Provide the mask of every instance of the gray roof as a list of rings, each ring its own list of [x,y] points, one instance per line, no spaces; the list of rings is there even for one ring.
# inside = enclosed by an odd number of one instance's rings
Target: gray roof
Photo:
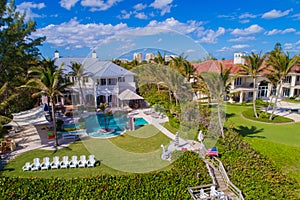
[[[105,78],[114,77],[118,77],[130,75],[135,75],[135,73],[131,72],[120,66],[115,64],[110,61],[100,61],[99,59],[95,58],[74,57],[64,57],[60,58],[57,58],[54,63],[58,66],[64,64],[64,73],[68,74],[71,70],[69,66],[74,62],[76,62],[82,64],[85,68],[85,72],[90,73],[92,78],[96,78],[107,77]]]

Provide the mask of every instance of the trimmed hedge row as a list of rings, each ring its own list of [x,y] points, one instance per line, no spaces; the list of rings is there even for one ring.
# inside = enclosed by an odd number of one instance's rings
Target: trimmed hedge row
[[[65,179],[55,178],[51,179],[31,178],[20,178],[0,177],[0,196],[4,199],[189,199],[191,198],[186,188],[192,186],[211,183],[211,179],[207,172],[204,162],[199,157],[196,153],[187,151],[177,160],[173,164],[171,169],[165,171],[148,173],[146,174],[136,174],[125,176],[116,176],[106,175],[91,177],[71,179]],[[197,178],[197,173],[201,172],[201,177]]]
[[[268,159],[257,152],[247,143],[242,138],[239,134],[230,130],[223,141],[223,139],[219,141],[220,148],[219,149],[221,155],[221,159],[228,173],[230,180],[241,189],[246,199],[298,199],[296,190],[299,186],[296,180],[286,177],[275,164],[269,161]]]

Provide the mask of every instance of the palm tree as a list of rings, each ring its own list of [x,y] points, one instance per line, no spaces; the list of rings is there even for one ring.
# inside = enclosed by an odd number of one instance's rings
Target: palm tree
[[[281,48],[278,48],[278,44],[277,43],[274,49],[274,50],[269,53],[267,59],[267,64],[271,69],[270,68],[271,73],[275,74],[279,81],[278,90],[276,94],[275,100],[272,112],[268,120],[272,120],[273,116],[274,113],[277,106],[278,97],[279,97],[283,83],[284,80],[287,75],[291,70],[293,67],[297,65],[299,61],[299,57],[296,55],[291,58],[290,59],[289,53],[287,53],[283,52]]]
[[[175,69],[184,76],[187,79],[188,83],[193,72],[191,63],[187,60],[187,56],[185,56],[182,54],[181,54],[177,57],[172,57],[171,55],[171,59],[172,59],[169,63],[169,65],[170,67]]]
[[[82,86],[82,80],[83,78],[88,76],[88,73],[84,71],[84,65],[81,64],[76,62],[72,62],[70,66],[68,67],[70,67],[72,71],[68,74],[75,77],[77,78],[77,79],[80,93],[83,105],[84,105],[84,107],[86,106],[86,102],[85,97],[83,93]]]
[[[158,54],[153,60],[155,63],[165,65],[167,63],[165,59],[165,53],[166,55],[165,51],[163,57],[159,51],[158,50]]]
[[[29,80],[28,80],[26,84],[20,87],[22,87],[35,89],[38,91],[32,95],[34,96],[32,97],[38,96],[45,95],[49,98],[51,106],[52,116],[53,130],[55,138],[55,146],[59,146],[58,141],[56,128],[55,107],[55,96],[58,95],[62,96],[66,88],[71,85],[71,83],[63,82],[62,73],[63,69],[63,65],[59,66],[61,67],[56,67],[53,60],[47,59],[46,59],[41,62],[41,66],[37,68],[30,69],[28,73],[33,77]]]
[[[235,76],[230,76],[231,68],[225,69],[223,67],[221,62],[220,64],[220,71],[219,73],[213,72],[205,72],[201,73],[201,75],[206,83],[208,88],[209,88],[210,93],[210,97],[214,97],[216,101],[217,105],[218,122],[222,137],[224,138],[225,136],[224,132],[224,128],[222,120],[222,113],[221,108],[222,102],[227,94],[229,90],[232,80],[234,80]]]
[[[257,76],[261,74],[265,69],[266,67],[263,63],[266,57],[266,55],[261,56],[261,51],[258,55],[252,52],[250,56],[246,56],[245,59],[246,60],[245,64],[241,66],[242,68],[241,72],[243,73],[244,72],[251,75],[251,76],[253,80],[253,109],[255,117],[258,118],[256,107],[256,103],[257,91],[258,90],[256,80],[257,80]]]
[[[112,111],[107,109],[109,108],[109,105],[107,103],[107,102],[100,104],[99,109],[103,112],[104,116],[103,118],[104,120],[104,129],[107,131],[109,131],[110,118],[112,115]]]

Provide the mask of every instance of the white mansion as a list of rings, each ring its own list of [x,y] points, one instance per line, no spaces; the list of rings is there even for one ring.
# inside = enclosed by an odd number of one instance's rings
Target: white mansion
[[[70,81],[76,84],[70,88],[70,93],[65,97],[66,101],[71,100],[73,105],[79,104],[83,104],[83,100],[80,94],[80,90],[77,78],[67,75],[71,70],[69,66],[70,66],[75,62],[84,65],[84,71],[87,75],[81,82],[82,91],[84,96],[86,105],[96,107],[101,103],[107,102],[111,106],[119,106],[119,102],[118,95],[127,89],[135,93],[136,89],[135,74],[109,61],[102,61],[98,59],[95,50],[92,54],[92,57],[60,57],[58,51],[55,51],[54,57],[55,61],[55,65],[59,66],[64,64],[64,72],[68,77]]]
[[[240,65],[245,63],[245,59],[243,57],[246,53],[242,53],[234,53],[234,60],[209,60],[201,63],[197,63],[193,64],[196,73],[200,74],[202,72],[220,72],[220,68],[219,64],[220,62],[225,70],[231,68],[231,74],[233,75],[241,69]],[[240,102],[250,102],[253,98],[253,78],[249,75],[239,75],[231,84],[231,88],[230,93],[233,93],[231,101]],[[282,88],[279,92],[281,98],[294,97],[300,97],[300,66],[295,66],[288,75],[285,79]],[[271,95],[275,94],[278,88],[273,87],[269,80],[265,76],[261,75],[257,78],[258,89],[257,98],[268,100]]]

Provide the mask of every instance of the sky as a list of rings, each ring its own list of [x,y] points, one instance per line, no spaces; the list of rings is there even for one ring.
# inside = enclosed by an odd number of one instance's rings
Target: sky
[[[203,59],[208,53],[218,59],[233,59],[233,52],[264,53],[271,51],[277,42],[281,43],[284,50],[292,54],[299,54],[300,50],[300,0],[262,0],[258,1],[248,0],[216,0],[212,1],[196,0],[76,0],[61,0],[55,1],[31,0],[27,1],[15,0],[16,10],[27,13],[27,19],[32,19],[36,21],[36,32],[32,33],[32,37],[46,36],[46,40],[39,49],[44,57],[53,58],[54,51],[58,50],[60,55],[64,57],[85,57],[90,56],[92,51],[96,51],[99,59],[104,60],[115,59],[126,53],[145,48],[156,48],[184,55],[188,59],[194,61]]]

